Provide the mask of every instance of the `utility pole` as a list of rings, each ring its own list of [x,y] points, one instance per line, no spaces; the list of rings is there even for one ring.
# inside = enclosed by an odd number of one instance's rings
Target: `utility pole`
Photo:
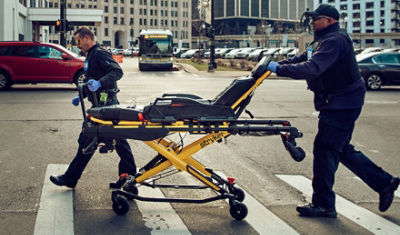
[[[66,47],[66,40],[65,36],[66,32],[66,0],[60,0],[60,19],[61,23],[60,32],[60,45]]]
[[[209,72],[213,71],[213,69],[217,68],[217,65],[215,61],[215,50],[214,31],[214,0],[210,0],[211,2],[211,16],[210,35],[210,61],[208,66],[208,70]]]

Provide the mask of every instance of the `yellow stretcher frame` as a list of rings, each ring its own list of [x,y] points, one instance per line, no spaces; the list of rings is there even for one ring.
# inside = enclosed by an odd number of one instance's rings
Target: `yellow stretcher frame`
[[[136,176],[131,176],[121,190],[116,190],[112,192],[113,209],[117,214],[124,215],[129,209],[129,205],[125,198],[157,202],[198,203],[204,203],[217,200],[225,199],[229,199],[230,209],[230,214],[237,220],[241,220],[247,216],[247,208],[242,202],[245,196],[243,190],[234,186],[234,179],[224,179],[192,157],[192,155],[204,148],[216,142],[220,142],[225,138],[232,134],[240,133],[240,131],[249,132],[256,130],[262,130],[267,132],[267,134],[280,134],[284,142],[285,146],[294,157],[290,149],[296,151],[300,148],[295,146],[294,139],[302,135],[287,121],[255,120],[256,121],[236,120],[231,120],[214,122],[178,121],[171,123],[153,123],[149,121],[126,121],[122,120],[117,123],[107,120],[103,120],[93,117],[89,117],[89,123],[88,127],[95,126],[99,126],[103,128],[110,128],[115,131],[122,130],[134,131],[140,128],[146,128],[146,130],[168,130],[168,133],[181,132],[188,132],[191,134],[203,134],[205,135],[184,147],[172,141],[167,140],[163,137],[148,141],[143,142],[159,154],[137,173]],[[203,183],[209,188],[217,192],[217,196],[204,199],[158,198],[147,198],[139,196],[136,184],[140,184],[153,187],[157,187],[157,185],[149,185],[148,180],[160,174],[171,167],[173,167],[179,172],[187,172]],[[270,71],[264,71],[267,64],[264,60],[265,67],[262,74],[258,77],[253,85],[237,100],[231,106],[232,110],[236,110],[242,102],[248,98],[254,91],[271,73]],[[237,124],[243,125],[240,128]],[[177,185],[172,185],[172,187],[177,187]],[[191,188],[199,188],[194,186]],[[260,122],[262,126],[259,127]]]

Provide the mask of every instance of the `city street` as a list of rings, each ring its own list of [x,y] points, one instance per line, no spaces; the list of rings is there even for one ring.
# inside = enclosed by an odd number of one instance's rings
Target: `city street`
[[[274,78],[267,80],[259,87],[247,109],[258,119],[271,119],[288,120],[305,135],[296,142],[306,151],[307,157],[301,162],[295,162],[286,151],[279,136],[258,137],[233,135],[220,143],[213,144],[195,154],[196,159],[207,167],[226,176],[234,177],[238,186],[245,190],[249,215],[242,221],[236,221],[229,215],[229,204],[224,201],[201,204],[184,204],[130,201],[130,211],[124,216],[117,216],[112,209],[111,191],[108,187],[110,181],[116,181],[119,158],[116,152],[94,155],[74,190],[63,187],[53,187],[48,178],[48,174],[61,174],[73,158],[77,149],[77,139],[81,130],[82,118],[81,108],[72,105],[71,100],[77,93],[74,85],[58,84],[16,85],[5,91],[0,92],[0,208],[0,234],[99,234],[301,234],[400,234],[400,189],[396,193],[395,201],[387,212],[381,213],[378,209],[378,195],[344,166],[340,165],[336,176],[335,187],[338,219],[299,217],[295,209],[297,205],[309,202],[311,197],[312,163],[312,146],[317,127],[317,113],[314,109],[312,92],[307,90],[305,81]],[[370,157],[374,162],[393,175],[400,175],[400,130],[400,86],[391,86],[375,92],[367,92],[364,108],[356,125],[352,142],[355,147]],[[137,58],[123,58],[124,77],[118,84],[121,91],[118,96],[121,104],[145,106],[164,93],[184,93],[195,94],[207,99],[213,99],[237,77],[234,72],[190,73],[184,71],[138,72]],[[164,197],[203,198],[216,195],[209,190],[186,190],[168,189],[156,190],[139,187],[139,194]],[[142,167],[157,153],[139,140],[129,140],[138,167]],[[160,181],[175,184],[201,184],[187,173],[180,173]],[[192,135],[183,135],[185,145],[199,137]],[[175,134],[168,138],[180,143],[180,137]],[[242,118],[250,118],[244,112]]]

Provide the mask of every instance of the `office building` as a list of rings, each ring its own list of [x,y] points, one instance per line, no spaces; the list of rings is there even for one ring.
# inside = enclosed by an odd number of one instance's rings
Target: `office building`
[[[396,46],[400,46],[400,0],[354,0],[350,1],[340,0],[314,0],[314,4],[318,5],[322,3],[330,4],[336,7],[339,11],[341,16],[340,21],[341,27],[345,28],[351,35],[356,47],[360,47],[363,48],[371,46],[391,47]]]
[[[299,36],[302,31],[299,22],[302,15],[307,8],[313,9],[313,0],[214,0],[214,6],[215,32],[217,43],[228,44],[233,47],[242,46],[251,46],[256,47],[264,46],[268,47],[283,46],[296,46]],[[204,1],[197,0],[193,0],[192,7],[193,5],[193,35],[200,38],[204,38],[207,33],[205,24],[209,24],[210,7],[206,8],[206,14],[201,11],[197,14],[199,7],[201,10]]]

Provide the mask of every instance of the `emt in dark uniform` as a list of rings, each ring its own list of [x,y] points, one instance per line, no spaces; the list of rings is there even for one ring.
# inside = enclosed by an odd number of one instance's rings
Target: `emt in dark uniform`
[[[277,62],[271,62],[267,69],[275,73],[279,76],[290,77],[296,79],[306,79],[309,89],[314,92],[314,106],[319,113],[318,132],[314,141],[313,153],[314,157],[313,166],[313,178],[312,185],[313,189],[312,202],[308,205],[296,207],[301,216],[322,216],[336,218],[335,201],[335,195],[333,188],[335,175],[339,162],[343,164],[360,178],[370,187],[379,194],[379,211],[386,211],[392,203],[395,191],[399,184],[400,179],[389,174],[375,164],[361,152],[356,150],[350,143],[355,123],[360,114],[364,102],[365,92],[365,85],[359,73],[359,69],[355,57],[352,41],[345,30],[338,28],[339,13],[332,5],[322,4],[314,11],[305,12],[306,16],[311,17],[311,23],[314,34],[314,40],[304,53],[292,58]]]
[[[87,90],[83,93],[93,105],[95,97],[91,93],[96,92],[99,106],[119,104],[116,94],[119,91],[117,87],[117,81],[122,78],[123,72],[119,65],[114,60],[109,52],[101,48],[94,40],[94,33],[87,28],[83,27],[78,30],[74,33],[74,39],[76,40],[78,48],[83,52],[87,54],[84,67],[86,77],[85,79],[88,83]],[[82,151],[91,143],[92,138],[85,137],[81,132],[78,140],[79,146],[76,156],[70,164],[65,174],[58,176],[50,176],[50,180],[55,184],[61,186],[66,186],[71,188],[75,187],[85,168],[95,151],[86,154]],[[136,175],[136,167],[132,153],[128,142],[124,139],[117,139],[115,147],[116,151],[120,157],[119,170],[120,179],[114,183],[110,183],[110,187],[115,188],[120,188],[124,182],[125,175]],[[79,95],[72,99],[72,105],[79,106]]]

